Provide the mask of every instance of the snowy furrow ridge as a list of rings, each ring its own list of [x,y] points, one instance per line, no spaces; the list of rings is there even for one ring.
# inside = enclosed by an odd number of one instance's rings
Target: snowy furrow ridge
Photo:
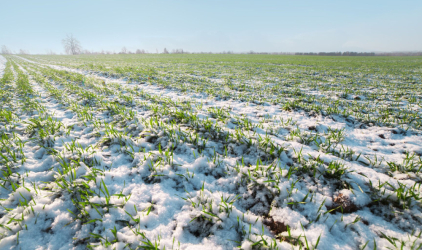
[[[2,77],[3,76],[6,65],[7,59],[0,55],[0,77]]]

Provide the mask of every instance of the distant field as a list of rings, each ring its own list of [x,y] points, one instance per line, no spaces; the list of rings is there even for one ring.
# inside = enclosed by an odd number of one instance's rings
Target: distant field
[[[185,54],[145,54],[141,55],[90,55],[68,56],[50,55],[0,56],[0,249],[45,249],[286,249],[422,249],[422,57],[331,57],[309,56]]]

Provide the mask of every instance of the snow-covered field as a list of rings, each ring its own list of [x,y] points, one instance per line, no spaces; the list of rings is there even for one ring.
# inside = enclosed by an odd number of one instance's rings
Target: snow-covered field
[[[228,61],[205,58],[139,58],[127,56],[80,57],[0,56],[0,249],[304,249],[418,249],[422,247],[422,191],[420,186],[422,182],[422,59],[359,59],[348,64],[324,59],[321,63],[289,61],[266,63],[235,58]]]

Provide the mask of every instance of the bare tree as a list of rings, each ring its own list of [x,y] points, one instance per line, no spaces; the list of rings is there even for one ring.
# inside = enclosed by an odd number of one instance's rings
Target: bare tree
[[[2,51],[1,49],[3,55],[4,54],[12,54],[11,51],[6,47],[8,46],[2,45]]]
[[[126,47],[124,46],[121,51],[120,53],[123,54],[127,54],[128,52]]]
[[[23,55],[30,54],[27,50],[20,49],[19,54]]]
[[[141,49],[137,49],[136,52],[136,54],[145,54],[146,53],[144,49],[140,50]]]
[[[71,34],[66,36],[66,38],[62,40],[62,43],[65,49],[65,51],[67,54],[74,55],[80,54],[82,52],[82,48],[79,41]]]
[[[163,54],[169,54],[168,50],[165,48],[164,47]]]
[[[175,49],[177,50],[173,49],[172,52],[174,54],[183,54],[184,53],[183,49]]]

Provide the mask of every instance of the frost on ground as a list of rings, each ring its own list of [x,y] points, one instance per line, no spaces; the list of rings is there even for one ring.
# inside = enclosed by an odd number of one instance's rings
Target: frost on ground
[[[417,249],[422,247],[421,183],[422,179],[422,106],[421,59],[360,59],[359,63],[353,60],[344,64],[326,59],[313,59],[308,62],[288,58],[284,61],[271,63],[239,58],[196,58],[170,58],[166,61],[148,55],[136,58],[127,56],[77,57],[8,56],[0,58],[0,249],[235,249]]]

